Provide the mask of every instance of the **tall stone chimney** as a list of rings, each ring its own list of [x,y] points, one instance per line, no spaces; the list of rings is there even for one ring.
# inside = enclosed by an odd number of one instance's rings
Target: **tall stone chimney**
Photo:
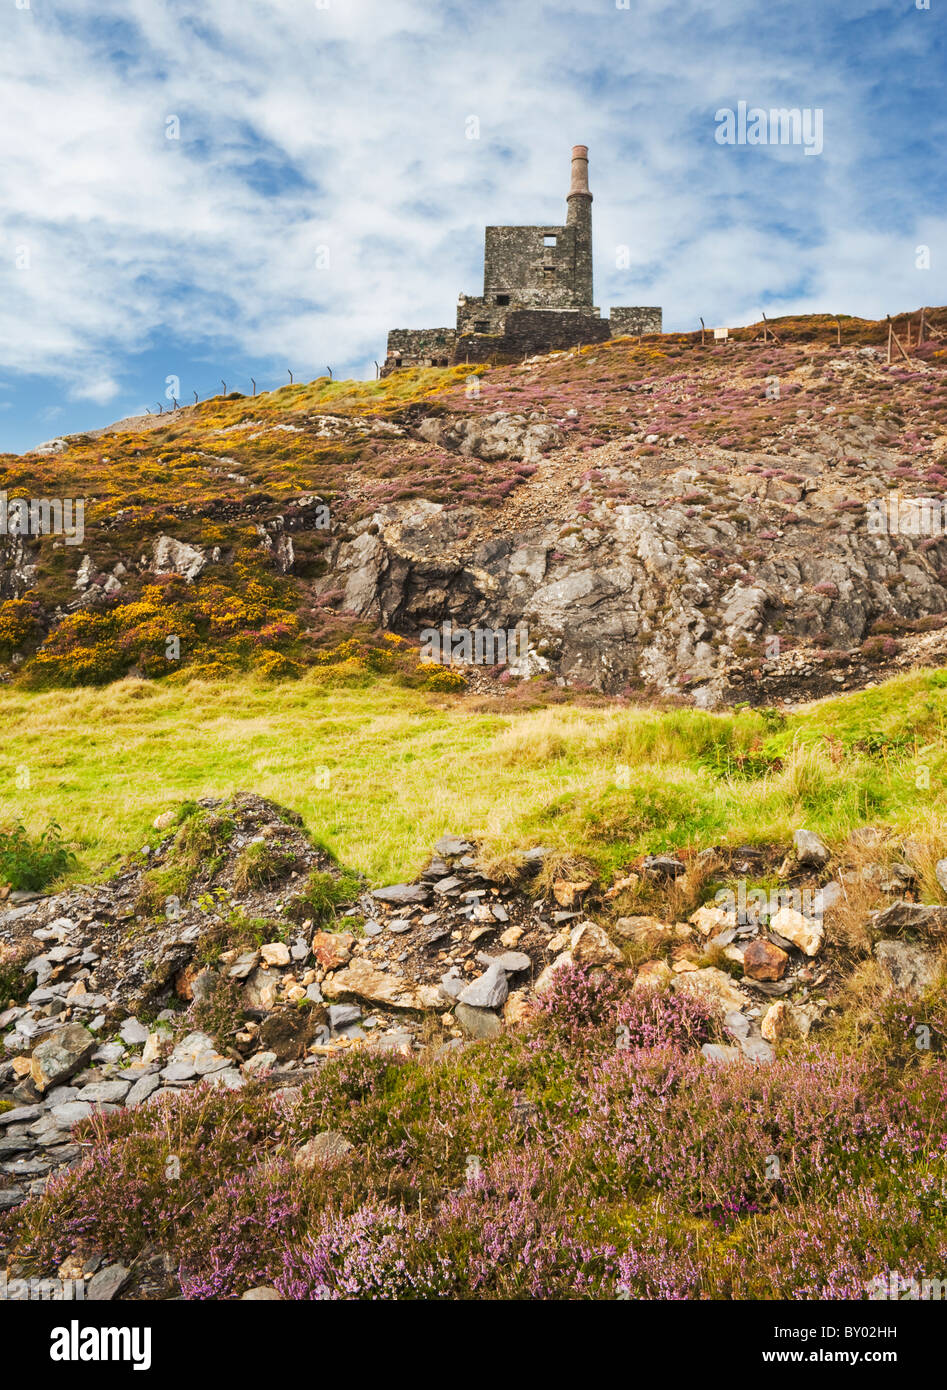
[[[567,200],[567,226],[575,228],[574,308],[592,308],[594,304],[593,290],[591,210],[592,196],[588,184],[588,147],[581,145],[572,147],[571,180]]]

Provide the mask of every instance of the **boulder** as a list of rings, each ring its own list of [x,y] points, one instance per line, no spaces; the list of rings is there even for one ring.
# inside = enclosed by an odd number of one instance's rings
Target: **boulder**
[[[943,858],[938,860],[935,866],[935,875],[938,883],[943,890],[947,893],[947,858]]]
[[[461,1004],[482,1009],[493,1009],[503,1004],[508,994],[507,973],[498,962],[494,962],[484,973],[465,988],[458,997]]]
[[[273,1069],[277,1064],[278,1059],[275,1053],[270,1051],[263,1051],[256,1054],[243,1064],[242,1070],[247,1075],[252,1076],[260,1074]]]
[[[674,856],[649,855],[645,857],[643,866],[648,876],[658,880],[669,880],[680,876],[686,873],[686,865]]]
[[[703,936],[713,936],[736,925],[736,912],[729,912],[718,906],[706,905],[694,911],[689,920],[692,924],[696,926]]]
[[[425,904],[430,901],[431,891],[429,886],[422,884],[396,884],[374,890],[372,895],[377,901],[397,905]]]
[[[125,1099],[125,1106],[129,1109],[135,1108],[150,1096],[161,1084],[161,1079],[159,1073],[155,1072],[142,1075],[132,1086]]]
[[[435,853],[446,859],[458,857],[473,852],[474,847],[471,843],[459,836],[448,833],[441,837],[433,847]]]
[[[579,901],[588,891],[592,885],[591,881],[580,881],[558,880],[553,885],[553,895],[557,904],[563,908],[573,908]]]
[[[621,951],[610,940],[603,928],[590,921],[582,921],[573,929],[570,938],[570,952],[575,965],[583,967],[604,966],[622,961]]]
[[[824,944],[824,929],[821,923],[805,916],[789,906],[780,908],[771,918],[770,923],[771,930],[811,957],[816,956]]]
[[[336,972],[323,983],[322,990],[327,999],[357,998],[373,1004],[412,1011],[424,1011],[443,1008],[443,1001],[436,986],[414,985],[400,977],[378,970],[364,959],[356,959],[343,969]]]
[[[640,915],[618,918],[614,924],[614,932],[623,939],[634,942],[645,941],[651,938],[664,938],[679,934],[676,928],[652,916]]]
[[[115,1298],[125,1286],[130,1276],[130,1270],[121,1264],[116,1263],[107,1266],[95,1273],[85,1288],[84,1296],[86,1300],[95,1301],[109,1301]]]
[[[50,1116],[61,1126],[69,1127],[88,1117],[92,1114],[92,1105],[87,1101],[79,1101],[73,1100],[52,1106],[49,1112]]]
[[[32,1051],[30,1072],[33,1084],[41,1092],[68,1079],[79,1070],[91,1056],[97,1045],[94,1035],[81,1024],[69,1024],[46,1035]]]
[[[502,1030],[501,1021],[497,1014],[488,1009],[481,1008],[458,1002],[455,1012],[455,1017],[463,1030],[469,1037],[480,1040],[488,1039],[499,1035]]]
[[[831,852],[818,835],[813,832],[800,828],[795,831],[794,838],[794,847],[797,859],[800,864],[816,867],[823,867],[831,857]]]
[[[148,1041],[148,1029],[134,1017],[130,1017],[123,1022],[120,1029],[120,1036],[125,1043],[131,1047],[142,1045]]]
[[[533,991],[538,994],[543,994],[550,988],[557,972],[562,969],[573,964],[573,957],[570,951],[565,951],[560,954],[544,968],[535,982]]]
[[[786,1001],[777,1001],[768,1008],[761,1021],[760,1029],[763,1039],[771,1044],[781,1040],[800,1036],[801,1032],[794,1007]]]
[[[914,999],[919,998],[933,986],[939,974],[938,953],[925,946],[900,940],[882,940],[875,947],[875,957],[895,988],[904,992]]]
[[[694,971],[673,976],[672,988],[698,994],[707,1000],[722,1016],[732,1010],[740,1010],[746,1006],[747,998],[726,973],[714,967],[707,967]]]
[[[155,573],[175,573],[180,575],[190,584],[207,566],[207,557],[204,551],[163,533],[153,541],[152,552],[152,568]]]
[[[643,963],[637,972],[633,989],[660,988],[666,987],[673,978],[672,971],[665,960],[652,960]]]
[[[510,993],[503,1006],[502,1015],[504,1024],[508,1027],[514,1027],[528,1020],[531,1015],[532,1010],[526,990],[517,990]]]
[[[81,1101],[103,1104],[115,1104],[124,1102],[132,1084],[126,1080],[113,1080],[89,1083],[79,1090],[77,1100]]]
[[[720,1063],[728,1063],[738,1060],[741,1054],[738,1046],[710,1043],[706,1043],[701,1046],[701,1054],[709,1061]]]
[[[745,974],[751,979],[773,981],[781,979],[789,962],[789,957],[786,952],[763,938],[758,938],[749,942],[743,951],[742,961]]]
[[[317,931],[312,939],[312,952],[317,962],[327,971],[336,970],[350,960],[355,940],[354,934],[346,932],[334,932]]]
[[[294,1154],[293,1162],[297,1168],[305,1170],[336,1163],[345,1159],[348,1154],[354,1151],[354,1145],[339,1132],[328,1130],[318,1134],[300,1147]]]
[[[278,977],[258,966],[248,978],[244,990],[244,997],[248,1008],[267,1011],[273,1008],[277,1002],[279,983]]]
[[[738,1044],[743,1057],[755,1064],[769,1064],[774,1060],[775,1054],[773,1049],[769,1042],[761,1037],[752,1035],[738,1040]]]
[[[929,936],[942,932],[947,926],[947,907],[939,905],[929,905],[914,903],[903,899],[895,902],[875,916],[873,923],[875,931],[882,936],[899,934],[905,930]]]

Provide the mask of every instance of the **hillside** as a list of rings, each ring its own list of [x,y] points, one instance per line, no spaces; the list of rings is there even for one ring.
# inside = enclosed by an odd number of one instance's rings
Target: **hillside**
[[[3,536],[3,582],[0,783],[0,1277],[44,1281],[90,1300],[799,1300],[927,1297],[945,1262],[947,945],[947,555],[911,499],[947,500],[947,309],[925,313],[929,341],[888,365],[885,324],[810,318],[739,331],[722,347],[677,334],[481,368],[396,373],[377,383],[317,382],[250,399],[236,395],[2,458],[7,497],[86,498],[83,538]],[[423,662],[421,631],[448,621],[456,628],[529,628],[528,649],[512,662]],[[897,490],[908,525],[872,527],[872,502]]]
[[[434,679],[503,693],[511,678],[634,697],[769,703],[865,685],[903,666],[940,663],[944,648],[947,566],[942,537],[910,499],[945,497],[947,437],[947,310],[925,313],[925,341],[918,347],[918,314],[894,320],[900,343],[913,342],[908,356],[885,362],[887,325],[845,318],[784,320],[739,331],[725,344],[700,346],[700,334],[624,340],[494,368],[406,371],[374,383],[316,381],[252,398],[232,395],[0,459],[6,495],[85,500],[83,542],[2,536],[0,642],[5,677],[35,687],[102,683],[128,673],[150,676],[254,670],[285,679],[312,665],[354,661],[424,685],[432,673],[415,661],[420,632],[449,620],[456,628],[527,629],[528,651],[510,662]],[[902,503],[896,527],[872,528],[869,507],[895,491]]]

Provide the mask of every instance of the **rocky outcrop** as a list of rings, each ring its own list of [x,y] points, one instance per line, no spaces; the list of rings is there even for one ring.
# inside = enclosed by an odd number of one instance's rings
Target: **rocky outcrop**
[[[418,427],[418,435],[424,440],[458,452],[465,456],[489,460],[510,458],[532,463],[540,459],[544,451],[559,444],[562,436],[556,426],[538,413],[527,415],[499,411],[483,415],[451,416],[430,416],[422,420]]]
[[[739,520],[684,504],[678,488],[652,486],[647,502],[620,505],[588,498],[588,489],[579,487],[573,515],[490,536],[471,546],[467,539],[482,519],[474,508],[421,501],[391,504],[359,523],[354,536],[332,547],[330,586],[343,585],[345,608],[411,636],[449,618],[456,627],[528,628],[530,645],[564,683],[582,683],[610,693],[642,683],[663,694],[688,693],[700,704],[714,705],[741,679],[745,650],[752,646],[773,678],[793,674],[798,683],[814,673],[811,662],[787,646],[787,638],[804,645],[819,633],[822,645],[848,651],[863,643],[873,622],[888,615],[915,617],[947,611],[947,593],[933,553],[916,538],[870,535],[848,516],[823,529],[814,501],[812,520],[786,530],[774,545],[765,508],[757,507]],[[723,562],[751,547],[759,553],[751,566]],[[615,481],[630,484],[628,470],[614,470]],[[906,563],[910,568],[910,589],[900,586]],[[769,658],[764,655],[765,640],[777,637]]]
[[[178,574],[191,583],[205,568],[208,562],[208,557],[204,550],[162,533],[152,544],[152,569],[157,574],[172,573]]]

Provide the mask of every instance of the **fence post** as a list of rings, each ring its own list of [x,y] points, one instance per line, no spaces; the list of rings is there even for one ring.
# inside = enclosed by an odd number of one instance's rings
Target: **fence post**
[[[890,315],[886,315],[889,329],[888,346],[888,355],[887,360],[890,365],[891,359],[891,346],[893,341],[902,357],[910,364],[910,359],[904,349],[897,336],[894,332],[893,325]]]

